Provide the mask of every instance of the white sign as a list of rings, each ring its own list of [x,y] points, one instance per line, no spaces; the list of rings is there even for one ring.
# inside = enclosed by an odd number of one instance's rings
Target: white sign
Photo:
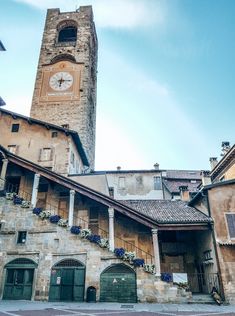
[[[176,283],[180,283],[187,284],[188,282],[187,273],[173,273],[173,282]]]

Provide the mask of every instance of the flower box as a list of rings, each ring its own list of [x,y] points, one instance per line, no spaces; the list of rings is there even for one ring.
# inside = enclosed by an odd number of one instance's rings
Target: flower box
[[[59,215],[52,215],[49,217],[49,221],[52,223],[58,223],[61,218]]]
[[[73,234],[77,234],[76,235],[80,234],[81,230],[81,227],[79,226],[73,226],[70,228],[70,232]]]

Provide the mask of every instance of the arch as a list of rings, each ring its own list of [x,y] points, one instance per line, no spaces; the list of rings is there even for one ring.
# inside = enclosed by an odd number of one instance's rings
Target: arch
[[[108,267],[101,273],[100,278],[100,302],[108,302],[129,303],[137,303],[137,294],[136,275],[135,271],[127,265],[123,264],[113,264]]]
[[[49,295],[49,301],[73,301],[80,302],[84,301],[85,277],[85,265],[79,261],[71,258],[66,258],[68,259],[63,259],[54,264],[51,270],[50,288]]]
[[[5,268],[15,268],[19,267],[24,268],[24,267],[31,268],[36,268],[38,266],[37,263],[36,264],[33,260],[26,258],[17,258],[9,262],[5,265]]]
[[[31,300],[34,275],[34,271],[37,265],[33,260],[26,258],[17,258],[12,260],[5,265],[6,273],[5,283],[4,286],[3,299],[22,300]]]
[[[63,259],[61,260],[55,264],[54,264],[52,268],[63,268],[67,267],[68,268],[83,267],[83,268],[85,267],[83,263],[82,264],[79,260],[73,259]]]
[[[58,55],[51,60],[51,64],[57,63],[57,62],[61,61],[65,61],[76,62],[76,61],[75,57],[69,54],[62,54]]]
[[[57,42],[59,43],[68,42],[75,42],[77,39],[77,25],[76,21],[72,20],[66,20],[60,22],[57,27],[58,33],[58,38]]]
[[[125,264],[121,263],[119,264],[113,264],[105,269],[101,274],[106,273],[134,273],[135,275],[135,271],[130,267]]]

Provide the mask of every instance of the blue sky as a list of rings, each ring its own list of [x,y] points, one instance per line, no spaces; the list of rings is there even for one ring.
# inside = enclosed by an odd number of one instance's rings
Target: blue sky
[[[222,140],[234,143],[235,89],[235,26],[234,22],[235,10],[235,1],[231,0],[66,0],[1,0],[0,9],[0,38],[8,51],[0,53],[0,94],[7,103],[6,109],[28,115],[31,102],[42,35],[47,8],[60,7],[61,11],[72,11],[81,5],[93,4],[94,14],[99,42],[97,119],[96,169],[115,169],[120,166],[124,169],[151,169],[156,161],[162,169],[209,169],[208,157],[220,156],[220,147]]]

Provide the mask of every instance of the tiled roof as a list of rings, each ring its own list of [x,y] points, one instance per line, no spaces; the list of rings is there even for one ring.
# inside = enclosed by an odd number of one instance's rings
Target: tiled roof
[[[143,214],[153,219],[158,223],[178,224],[197,223],[208,223],[212,221],[210,217],[192,207],[188,206],[186,202],[181,201],[159,200],[123,200],[119,202],[130,207],[135,210],[139,213]]]
[[[199,170],[166,170],[166,178],[184,179],[196,179],[201,180],[201,171]]]
[[[198,192],[198,187],[201,182],[198,179],[196,183],[191,183],[191,181],[189,180],[177,180],[163,179],[163,182],[166,187],[171,193],[180,192],[179,187],[182,186],[188,186],[189,193],[190,192]]]

